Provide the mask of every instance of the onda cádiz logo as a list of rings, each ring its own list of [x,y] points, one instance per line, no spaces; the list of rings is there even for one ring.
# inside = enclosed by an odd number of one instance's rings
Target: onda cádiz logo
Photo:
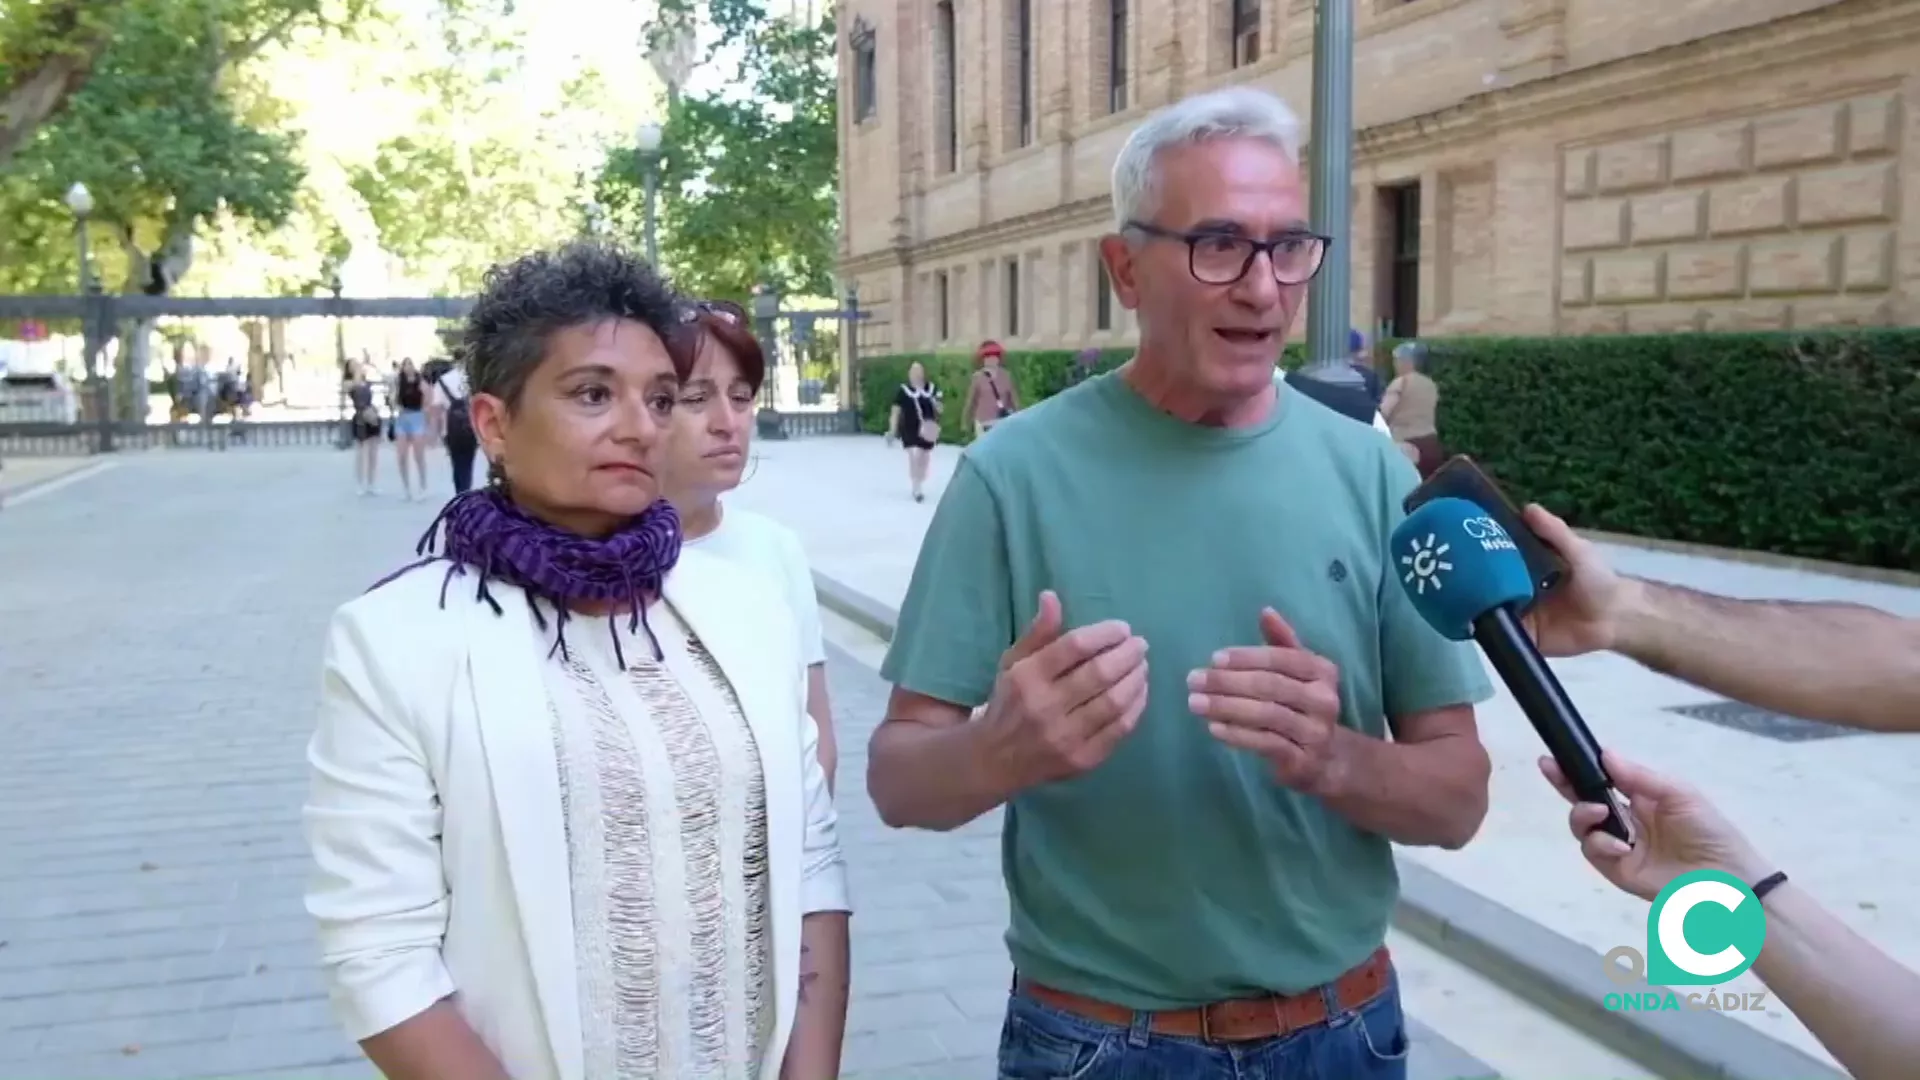
[[[1442,574],[1453,569],[1453,565],[1444,558],[1450,550],[1450,545],[1439,542],[1435,534],[1429,533],[1423,538],[1415,537],[1411,544],[1411,553],[1401,557],[1400,562],[1406,569],[1402,579],[1408,586],[1412,587],[1417,595],[1423,595],[1430,585],[1436,592],[1442,588]]]

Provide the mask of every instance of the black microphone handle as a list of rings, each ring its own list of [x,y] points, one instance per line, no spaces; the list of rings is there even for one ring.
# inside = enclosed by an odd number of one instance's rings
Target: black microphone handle
[[[1494,608],[1473,621],[1474,637],[1548,749],[1580,800],[1609,807],[1609,816],[1600,827],[1624,841],[1631,843],[1624,810],[1613,790],[1612,782],[1602,763],[1600,747],[1551,668],[1510,606]]]

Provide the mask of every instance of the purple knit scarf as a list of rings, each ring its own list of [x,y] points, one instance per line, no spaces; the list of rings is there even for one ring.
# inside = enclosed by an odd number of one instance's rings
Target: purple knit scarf
[[[544,633],[549,624],[536,599],[546,599],[556,610],[554,651],[568,657],[564,635],[572,604],[617,603],[630,610],[630,631],[646,630],[658,660],[665,656],[646,618],[646,600],[657,595],[682,550],[682,529],[677,513],[667,500],[659,500],[614,534],[602,540],[586,538],[538,520],[512,503],[499,489],[490,487],[466,492],[450,501],[427,529],[415,551],[421,558],[372,586],[376,589],[413,569],[443,559],[450,563],[439,598],[443,609],[452,580],[472,569],[478,576],[476,598],[502,615],[501,606],[487,588],[491,578],[519,587],[527,594],[537,624]],[[613,639],[617,661],[625,668],[617,627]]]

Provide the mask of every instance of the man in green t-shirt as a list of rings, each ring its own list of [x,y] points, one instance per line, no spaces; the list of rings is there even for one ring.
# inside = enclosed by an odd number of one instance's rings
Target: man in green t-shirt
[[[1486,814],[1490,765],[1475,729],[1473,705],[1492,694],[1476,655],[1434,633],[1411,608],[1389,563],[1386,544],[1416,475],[1390,441],[1273,379],[1276,358],[1329,242],[1306,226],[1295,117],[1276,97],[1241,87],[1188,99],[1146,120],[1118,156],[1112,184],[1118,231],[1101,247],[1117,296],[1139,315],[1139,351],[1120,371],[1089,379],[1004,421],[959,464],[924,541],[883,674],[896,688],[870,749],[869,789],[884,820],[897,827],[952,829],[1005,804],[1003,866],[1012,905],[1008,943],[1017,973],[1000,1050],[1002,1078],[1404,1077],[1407,1044],[1395,978],[1382,944],[1398,889],[1391,844],[1463,846]]]

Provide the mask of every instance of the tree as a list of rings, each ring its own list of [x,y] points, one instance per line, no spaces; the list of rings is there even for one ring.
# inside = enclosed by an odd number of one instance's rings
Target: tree
[[[596,72],[587,69],[560,88],[557,100],[539,100],[520,74],[521,43],[513,28],[497,21],[482,24],[451,18],[443,21],[442,49],[418,49],[411,68],[396,78],[407,87],[415,107],[398,134],[382,140],[369,158],[350,168],[351,183],[376,225],[381,247],[403,260],[410,274],[442,290],[473,292],[487,267],[535,248],[551,246],[577,233],[586,180],[603,155],[609,120],[600,106],[609,91]]]
[[[222,229],[259,235],[283,224],[295,213],[305,174],[298,152],[299,135],[272,89],[270,76],[249,64],[264,51],[303,31],[331,35],[370,15],[372,0],[126,0],[111,12],[110,40],[62,111],[21,143],[0,184],[0,247],[53,254],[62,243],[71,248],[71,224],[59,207],[59,196],[76,180],[94,194],[93,231],[101,280],[116,278],[128,293],[170,294],[192,268],[201,235]],[[152,323],[143,320],[130,326],[120,366],[123,417],[143,412],[140,382],[147,372]],[[20,266],[10,253],[7,277],[30,277],[37,268]],[[74,279],[70,260],[61,258],[68,283]]]
[[[272,128],[271,101],[239,66],[320,11],[317,0],[131,0],[114,24],[112,41],[96,61],[90,78],[71,98],[64,113],[19,152],[13,166],[45,200],[56,200],[70,182],[84,182],[95,197],[97,230],[110,236],[120,255],[123,292],[167,295],[192,268],[199,230],[220,216],[270,229],[288,219],[303,178],[292,135]],[[141,320],[129,329],[121,365],[123,417],[145,412],[139,388],[148,368],[151,320]]]
[[[770,16],[755,0],[717,0],[706,7],[722,48],[737,49],[742,60],[732,87],[714,92],[675,95],[668,106],[660,154],[660,217],[662,262],[682,287],[701,295],[745,300],[756,284],[770,284],[784,295],[830,295],[836,249],[838,154],[834,23],[830,15],[813,20]],[[643,168],[633,147],[609,153],[596,185],[595,201],[621,231],[637,237],[644,226]],[[650,35],[661,42],[683,33],[696,11],[684,0],[665,0]]]
[[[18,148],[46,121],[58,113],[85,82],[111,38],[113,21],[127,0],[0,0],[0,167],[4,167]]]

